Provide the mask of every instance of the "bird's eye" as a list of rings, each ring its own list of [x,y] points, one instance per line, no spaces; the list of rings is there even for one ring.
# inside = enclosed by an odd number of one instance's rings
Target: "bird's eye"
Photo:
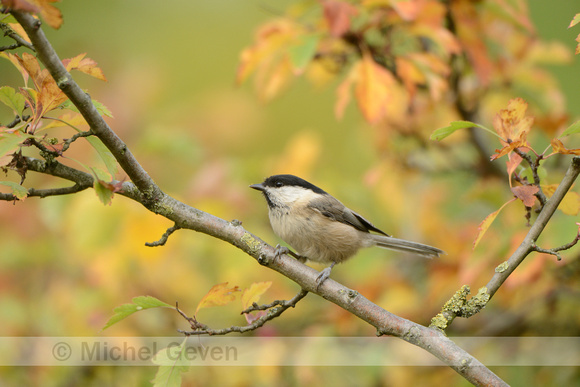
[[[284,184],[281,182],[279,181],[275,183],[275,186],[278,187],[282,187]]]

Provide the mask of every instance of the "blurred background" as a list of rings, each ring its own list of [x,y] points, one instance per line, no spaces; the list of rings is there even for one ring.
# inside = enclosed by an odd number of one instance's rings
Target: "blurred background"
[[[235,76],[241,50],[252,44],[257,26],[282,14],[290,1],[165,1],[102,0],[98,2],[63,1],[57,5],[65,19],[60,30],[43,29],[61,58],[69,58],[84,52],[99,63],[109,81],[104,83],[77,72],[75,79],[95,99],[105,104],[115,117],[107,120],[163,190],[188,204],[228,220],[240,219],[246,228],[273,245],[280,242],[270,229],[263,197],[247,187],[277,173],[293,173],[315,183],[392,235],[441,247],[449,254],[431,262],[378,249],[363,250],[355,259],[334,268],[332,277],[393,313],[426,326],[461,285],[468,284],[474,293],[490,279],[496,266],[507,258],[528,232],[522,206],[514,203],[503,211],[475,250],[471,248],[480,222],[512,197],[506,180],[493,177],[482,178],[468,166],[477,156],[472,148],[461,145],[465,137],[459,134],[449,139],[447,148],[418,145],[416,140],[385,133],[366,123],[353,102],[339,121],[334,114],[337,82],[318,88],[300,78],[280,96],[266,103],[257,97],[251,80],[236,87]],[[193,315],[198,301],[215,284],[225,282],[245,288],[254,282],[273,281],[262,302],[291,298],[299,289],[293,282],[261,266],[234,247],[208,236],[183,230],[175,233],[164,247],[148,248],[143,244],[157,240],[172,223],[117,195],[110,206],[103,206],[91,189],[75,195],[0,204],[0,319],[2,336],[169,336],[189,326],[172,310],[143,311],[101,332],[113,309],[139,295],[152,295]],[[448,333],[452,336],[580,336],[578,249],[564,252],[562,262],[545,255],[531,255],[498,292],[484,311],[469,319],[456,319]],[[194,368],[184,375],[184,385],[295,385],[329,383],[348,385],[468,385],[447,367],[262,367]],[[543,66],[562,93],[552,99],[572,122],[580,119],[580,59],[573,54],[579,29],[566,28],[580,7],[567,0],[529,1],[532,19],[542,39],[556,40],[569,50],[569,62]],[[374,328],[313,294],[295,308],[252,334],[286,336],[374,336]],[[151,367],[46,368],[0,369],[1,385],[148,385],[156,370]],[[580,371],[573,367],[497,367],[492,369],[512,385],[571,385],[580,381]],[[576,233],[575,218],[557,213],[539,242],[546,249],[571,241]],[[238,303],[199,312],[198,319],[214,328],[245,324]],[[482,123],[491,126],[492,115],[511,98],[528,96],[513,91],[491,97],[482,108]],[[77,141],[67,155],[87,163],[100,162],[88,144]],[[0,79],[2,85],[21,86],[21,75],[5,60],[1,60]],[[24,186],[41,188],[64,186],[62,181],[29,173]],[[457,118],[445,114],[423,125],[427,134]],[[553,164],[547,183],[558,184],[568,161]],[[12,121],[10,111],[0,107],[0,123]],[[449,155],[465,164],[462,172],[447,160]],[[550,138],[539,136],[535,140],[544,150]],[[490,141],[490,153],[499,145]],[[18,179],[11,171],[6,179]]]

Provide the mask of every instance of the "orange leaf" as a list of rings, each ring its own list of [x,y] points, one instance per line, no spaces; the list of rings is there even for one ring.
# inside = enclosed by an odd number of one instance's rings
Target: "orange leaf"
[[[61,62],[66,66],[67,71],[76,70],[80,71],[101,80],[106,81],[106,79],[101,68],[98,67],[96,62],[92,59],[88,58],[84,58],[87,53],[83,53],[69,59],[65,59]]]
[[[42,17],[50,27],[57,29],[62,25],[63,20],[62,15],[59,9],[50,4],[51,3],[57,2],[61,0],[32,0],[31,2],[35,3],[40,9],[40,13]]]
[[[515,149],[518,148],[522,148],[522,150],[527,151],[527,148],[529,148],[529,144],[525,141],[523,140],[518,140],[520,141],[515,141],[508,144],[503,147],[503,148],[495,150],[496,154],[492,155],[490,158],[492,161],[507,154],[511,152]]]
[[[518,167],[523,159],[517,154],[515,153],[510,153],[508,156],[508,161],[506,161],[506,166],[508,174],[509,181],[511,187],[511,177],[516,168]]]
[[[262,64],[266,61],[271,59],[280,49],[293,40],[296,33],[296,27],[290,22],[283,20],[276,20],[261,27],[258,31],[254,40],[254,45],[243,50],[240,55],[240,62],[237,70],[236,81],[239,85],[241,83]]]
[[[506,205],[516,200],[515,198],[505,203],[497,210],[490,214],[479,224],[478,228],[478,232],[475,239],[473,243],[473,250],[476,247],[499,213]]]
[[[364,53],[359,66],[357,67],[358,71],[357,78],[355,84],[355,94],[359,107],[367,121],[371,123],[376,123],[385,117],[387,104],[391,102],[391,88],[395,82],[394,76],[389,71],[377,64],[369,53]]]
[[[515,197],[519,199],[523,202],[526,207],[531,207],[535,204],[536,197],[533,195],[540,190],[537,186],[529,185],[527,186],[522,186],[512,187],[511,190]]]
[[[228,283],[226,282],[213,286],[207,294],[202,298],[197,307],[195,314],[201,309],[210,307],[219,306],[225,305],[235,300],[236,296],[235,292],[239,292],[240,290],[238,286],[231,288],[227,287]]]
[[[551,145],[555,153],[567,154],[580,155],[580,149],[567,149],[559,139],[555,138],[551,140]]]

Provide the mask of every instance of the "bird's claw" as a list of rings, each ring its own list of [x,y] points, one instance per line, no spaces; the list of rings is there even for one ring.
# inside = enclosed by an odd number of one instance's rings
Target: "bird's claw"
[[[335,263],[332,263],[331,266],[328,267],[322,270],[317,277],[316,280],[317,285],[316,290],[318,290],[324,281],[329,278],[331,271]]]
[[[290,254],[291,252],[289,248],[285,246],[281,246],[280,244],[277,244],[275,249],[274,258],[276,259],[285,254]]]

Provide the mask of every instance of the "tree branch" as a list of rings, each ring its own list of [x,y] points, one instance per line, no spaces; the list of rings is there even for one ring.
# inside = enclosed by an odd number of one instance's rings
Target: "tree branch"
[[[139,190],[143,195],[143,203],[148,208],[156,212],[156,205],[162,193],[160,189],[137,161],[126,145],[112,130],[97,111],[90,98],[72,78],[56,53],[40,27],[41,21],[34,18],[28,13],[12,10],[11,13],[22,26],[37,51],[37,56],[48,70],[58,86],[77,108],[81,113],[90,127],[92,132],[104,143]]]
[[[536,241],[546,226],[566,194],[570,189],[580,173],[580,157],[574,156],[563,179],[550,199],[546,201],[536,220],[520,245],[508,260],[497,266],[494,274],[485,287],[480,288],[477,295],[468,300],[467,297],[470,292],[469,286],[465,285],[446,303],[439,314],[432,319],[431,327],[445,330],[456,317],[470,317],[480,312],[511,274],[533,250],[558,256],[557,251],[571,247],[578,242],[578,237],[572,242],[559,248],[548,250],[541,249],[536,246]]]
[[[176,306],[177,312],[191,324],[192,331],[177,330],[181,333],[187,336],[198,335],[225,335],[234,332],[239,333],[243,333],[257,329],[263,326],[267,322],[279,316],[290,308],[294,308],[298,302],[304,298],[308,293],[308,291],[301,289],[299,293],[290,300],[278,300],[273,303],[268,305],[258,306],[254,309],[250,308],[241,313],[248,313],[254,310],[264,310],[269,309],[268,312],[251,323],[245,326],[236,326],[220,329],[210,329],[207,325],[199,323],[195,318],[189,317]]]
[[[123,183],[123,190],[122,194],[140,202],[148,209],[173,221],[177,227],[191,229],[223,240],[239,248],[262,264],[294,281],[306,291],[316,293],[360,318],[376,328],[378,334],[396,336],[429,352],[448,365],[473,384],[503,386],[507,385],[500,378],[438,330],[428,328],[397,316],[374,304],[354,290],[349,289],[331,279],[326,280],[319,288],[316,281],[319,272],[286,255],[281,255],[275,258],[275,249],[256,236],[247,231],[237,222],[229,222],[187,205],[163,193],[141,166],[126,146],[104,121],[92,103],[90,98],[74,81],[64,67],[40,28],[40,21],[23,12],[11,12],[27,33],[37,51],[39,57],[59,86],[80,112],[90,126],[93,133],[100,138],[134,183]],[[92,179],[92,176],[57,163],[43,164],[38,160],[30,161],[38,166],[39,172],[51,174],[64,178]]]
[[[34,52],[35,50],[33,46],[17,34],[8,24],[4,23],[0,23],[0,29],[4,32],[4,36],[8,36],[16,42],[14,44],[7,46],[0,47],[0,51],[4,51],[11,50],[15,49],[19,47],[25,47],[29,49]]]

